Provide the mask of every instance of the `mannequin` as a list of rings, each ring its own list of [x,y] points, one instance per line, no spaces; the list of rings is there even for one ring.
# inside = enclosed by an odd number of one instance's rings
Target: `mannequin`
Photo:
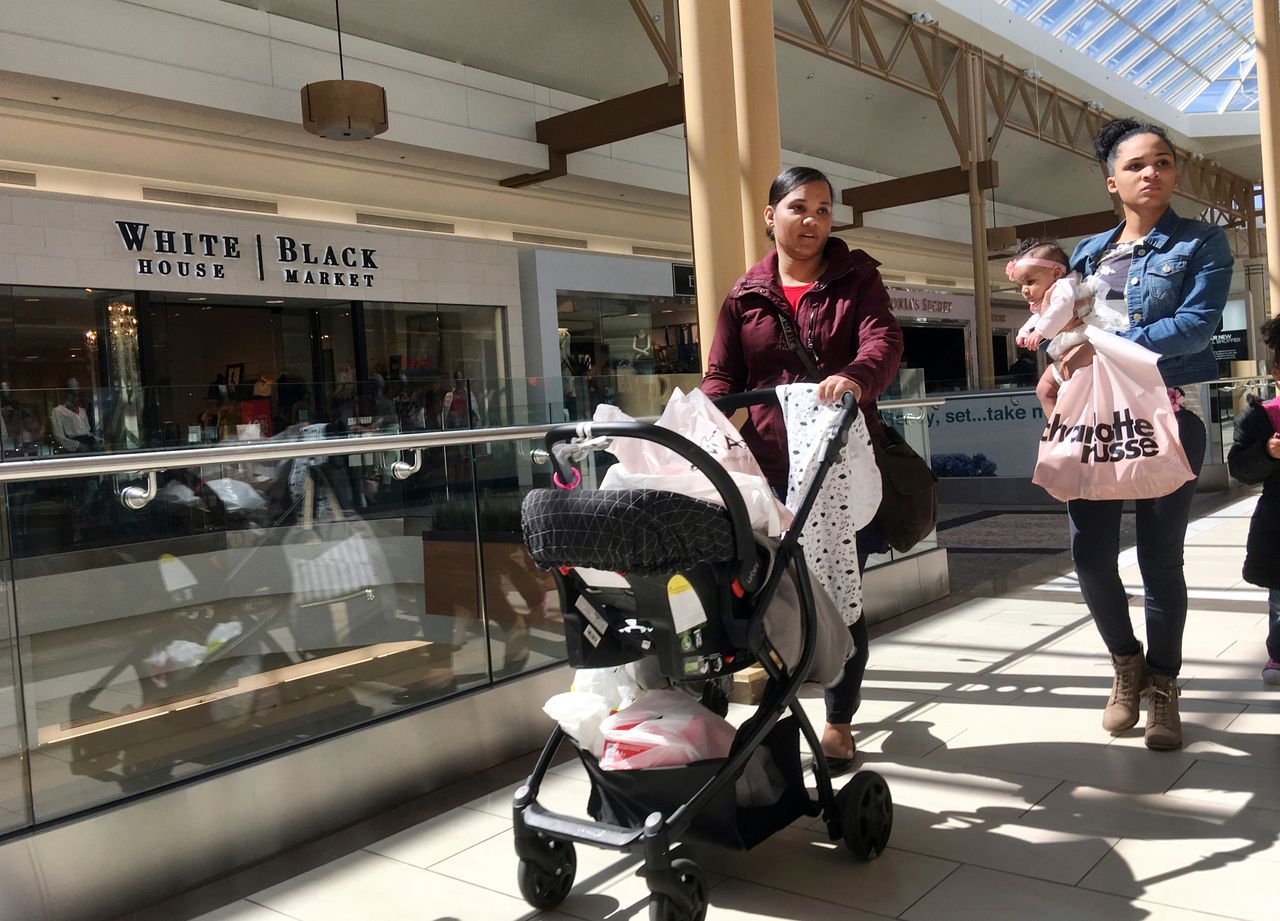
[[[635,335],[633,339],[633,350],[637,353],[637,357],[652,358],[652,340],[649,330],[641,329]]]
[[[571,334],[567,328],[558,328],[558,340],[560,355],[561,372],[566,373],[569,377],[573,375],[571,359],[570,346]]]
[[[87,414],[80,401],[80,386],[76,378],[67,380],[64,401],[53,408],[51,415],[51,430],[56,442],[62,450],[71,453],[91,450],[95,445],[95,440],[90,431]]]

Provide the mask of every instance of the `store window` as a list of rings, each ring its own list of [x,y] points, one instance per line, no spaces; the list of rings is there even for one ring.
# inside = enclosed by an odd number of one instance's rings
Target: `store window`
[[[345,419],[356,414],[352,408],[357,394],[357,366],[353,328],[356,306],[349,302],[152,294],[144,311],[143,352],[152,371],[152,413],[159,442],[169,445],[271,437],[293,425]]]
[[[16,287],[0,289],[0,418],[5,456],[34,456],[87,450],[105,441],[137,441],[141,400],[138,362],[136,305],[133,293],[87,289]]]
[[[403,430],[430,430],[520,423],[518,407],[524,403],[508,374],[505,308],[493,306],[424,304],[366,303],[363,313],[371,398],[385,412],[393,412]]]
[[[673,386],[688,390],[701,380],[701,365],[696,306],[690,298],[629,297],[577,292],[558,292],[558,315],[565,408],[569,418],[588,417],[599,403],[617,404],[632,415],[649,415],[659,410]]]
[[[903,319],[901,323],[904,342],[903,368],[922,370],[924,379],[924,389],[927,394],[962,391],[968,388],[968,360],[964,325],[960,323]]]
[[[0,287],[0,418],[4,456],[36,456],[86,450],[122,450],[273,437],[292,426],[321,422],[373,430],[422,430],[522,423],[523,383],[509,380],[504,307],[491,306],[374,303],[81,289]]]

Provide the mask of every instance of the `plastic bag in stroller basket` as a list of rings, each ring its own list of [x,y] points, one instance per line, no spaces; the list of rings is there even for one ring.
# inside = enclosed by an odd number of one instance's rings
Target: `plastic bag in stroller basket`
[[[600,761],[600,769],[608,771],[630,770],[688,764],[702,760],[727,757],[736,734],[734,727],[680,690],[666,689],[645,692],[630,706],[611,715],[601,724],[600,731],[604,738],[604,751]]]
[[[774,495],[757,462],[730,421],[705,394],[696,389],[686,394],[676,387],[656,425],[677,432],[709,454],[724,467],[739,488],[748,511],[753,529],[776,537],[790,524],[793,515]],[[608,469],[600,485],[600,489],[644,489],[665,490],[722,504],[720,494],[703,473],[690,469],[689,462],[656,443],[642,439],[616,438],[609,449],[619,461]],[[635,420],[614,406],[602,403],[595,411],[594,422],[629,422]]]

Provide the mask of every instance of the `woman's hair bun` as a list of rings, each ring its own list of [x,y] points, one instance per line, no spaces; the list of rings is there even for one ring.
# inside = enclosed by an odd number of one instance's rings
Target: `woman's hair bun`
[[[1107,164],[1115,148],[1124,136],[1143,127],[1139,121],[1130,117],[1124,117],[1111,120],[1103,124],[1094,139],[1094,150],[1096,158],[1100,163]]]

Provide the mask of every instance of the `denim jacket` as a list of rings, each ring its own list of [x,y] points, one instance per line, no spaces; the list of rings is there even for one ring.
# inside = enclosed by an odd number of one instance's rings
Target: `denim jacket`
[[[1168,387],[1214,380],[1219,376],[1210,341],[1221,319],[1232,277],[1234,259],[1222,228],[1199,221],[1182,219],[1170,208],[1134,251],[1126,291],[1130,330],[1119,334],[1161,355],[1158,366]],[[1071,269],[1085,276],[1095,273],[1101,253],[1121,234],[1124,224],[1113,230],[1084,239],[1076,248],[1071,258]]]

